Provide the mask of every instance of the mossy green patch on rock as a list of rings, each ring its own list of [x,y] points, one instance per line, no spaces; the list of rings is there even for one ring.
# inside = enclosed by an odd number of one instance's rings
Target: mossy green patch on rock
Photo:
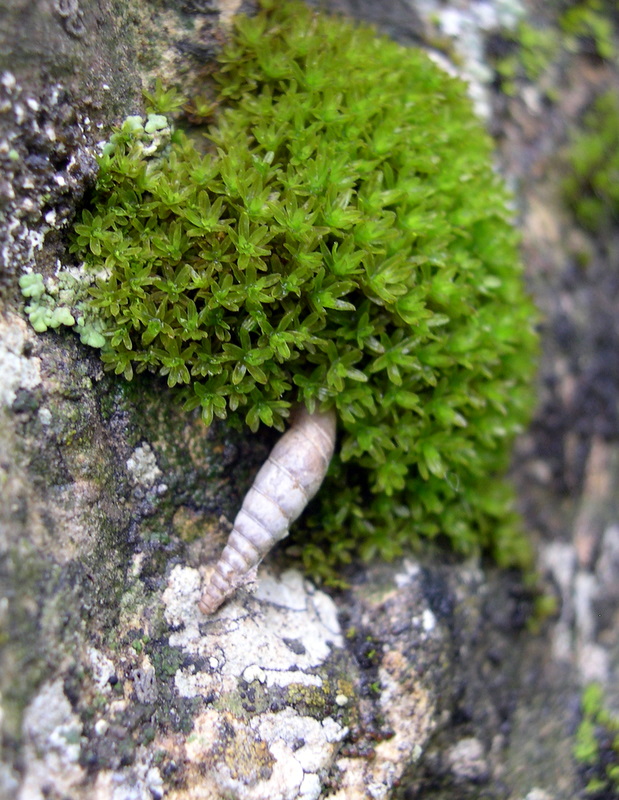
[[[568,150],[567,159],[571,172],[563,183],[566,199],[580,224],[590,231],[601,232],[617,222],[619,215],[619,92],[615,89],[610,89],[599,96],[585,115],[583,128],[573,138]]]
[[[581,2],[570,3],[561,17],[559,23],[563,33],[569,37],[572,50],[581,50],[602,59],[611,61],[616,58],[618,45],[616,27],[612,17],[616,12],[616,5],[610,0],[581,0]]]
[[[585,783],[584,795],[595,800],[611,800],[619,795],[619,716],[612,714],[605,706],[604,693],[601,685],[593,683],[586,687],[582,696],[582,719],[577,731],[573,753]]]
[[[503,55],[496,60],[494,65],[500,81],[502,90],[507,94],[512,96],[518,93],[520,81],[538,82],[559,54],[561,47],[561,38],[556,29],[536,26],[526,21],[521,21],[513,31],[506,31],[502,36],[500,50],[504,51]],[[495,42],[494,48],[498,49]]]
[[[350,661],[337,653],[317,671],[321,679],[320,684],[316,685],[301,682],[289,684],[283,692],[284,703],[303,715],[320,720],[330,716],[344,727],[357,727],[359,723],[359,688],[350,677]]]
[[[616,58],[619,42],[613,15],[617,13],[613,4],[604,0],[582,0],[567,4],[559,4],[558,8],[549,7],[536,18],[520,20],[513,29],[504,29],[492,35],[487,45],[487,50],[502,90],[510,96],[520,97],[523,83],[530,83],[551,102],[558,101],[556,81],[551,78],[553,72],[564,71],[569,60],[576,52],[594,63],[605,62],[611,65]]]
[[[89,298],[106,340],[101,356],[109,369],[130,379],[137,372],[154,371],[182,390],[187,409],[199,408],[206,423],[218,417],[256,430],[261,423],[281,429],[294,403],[337,410],[342,440],[321,499],[307,520],[303,558],[313,573],[332,578],[334,566],[353,558],[392,557],[423,537],[445,536],[459,552],[489,551],[502,563],[526,562],[528,551],[510,507],[512,494],[496,477],[506,466],[510,441],[526,420],[531,406],[535,314],[523,287],[509,197],[493,167],[491,142],[474,115],[463,84],[440,70],[425,53],[400,47],[369,29],[316,13],[295,2],[274,9],[268,2],[256,18],[238,17],[232,39],[219,57],[220,110],[202,141],[170,130],[161,115],[128,119],[103,152],[95,195],[75,228],[74,249],[97,279]]]

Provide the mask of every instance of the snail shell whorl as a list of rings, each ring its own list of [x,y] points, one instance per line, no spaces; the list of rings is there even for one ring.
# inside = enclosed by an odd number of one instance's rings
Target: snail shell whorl
[[[310,414],[304,407],[298,410],[290,427],[277,442],[264,465],[262,466],[244,500],[227,543],[199,603],[200,611],[211,615],[246,579],[248,573],[257,566],[274,544],[287,535],[290,524],[298,518],[311,498],[315,495],[326,473],[334,450],[336,421],[334,411]]]

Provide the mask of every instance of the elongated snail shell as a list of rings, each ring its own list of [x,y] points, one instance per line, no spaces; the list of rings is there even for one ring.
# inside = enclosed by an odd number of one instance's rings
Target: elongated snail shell
[[[227,543],[199,602],[199,609],[206,614],[211,614],[247,580],[247,576],[260,562],[273,545],[287,535],[292,522],[297,519],[319,488],[325,475],[334,450],[336,422],[334,411],[310,414],[304,407],[298,410],[290,427],[277,442],[264,465],[262,466],[244,500]]]

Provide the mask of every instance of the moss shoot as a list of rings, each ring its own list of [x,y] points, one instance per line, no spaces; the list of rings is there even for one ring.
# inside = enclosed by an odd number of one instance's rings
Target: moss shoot
[[[266,3],[256,18],[239,17],[228,45],[219,56],[217,114],[202,137],[171,130],[163,113],[175,107],[174,92],[157,91],[150,97],[153,115],[130,118],[105,147],[93,201],[76,225],[73,248],[93,277],[85,319],[96,317],[105,366],[130,380],[135,372],[151,371],[181,390],[187,409],[199,408],[207,425],[216,417],[256,430],[260,423],[282,429],[293,404],[337,408],[340,448],[321,494],[303,523],[303,562],[315,574],[332,578],[334,567],[354,556],[391,558],[425,537],[445,537],[459,553],[490,552],[502,563],[524,562],[528,551],[511,508],[512,494],[502,479],[512,438],[528,417],[532,402],[531,382],[536,344],[533,307],[524,290],[508,195],[492,164],[492,142],[474,115],[463,83],[447,75],[422,51],[403,48],[368,28],[317,13],[298,3]]]

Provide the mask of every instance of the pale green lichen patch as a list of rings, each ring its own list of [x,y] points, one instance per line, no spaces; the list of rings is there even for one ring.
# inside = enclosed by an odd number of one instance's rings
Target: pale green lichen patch
[[[46,279],[39,273],[27,273],[20,277],[19,283],[22,293],[29,301],[24,309],[34,330],[40,333],[63,326],[75,327],[83,344],[97,348],[104,347],[105,339],[102,333],[103,327],[95,314],[93,314],[87,301],[87,288],[94,280],[80,269],[63,269],[54,276]]]
[[[45,293],[45,287],[43,279],[43,276],[37,273],[30,273],[21,277],[19,283],[24,297],[38,299]]]

